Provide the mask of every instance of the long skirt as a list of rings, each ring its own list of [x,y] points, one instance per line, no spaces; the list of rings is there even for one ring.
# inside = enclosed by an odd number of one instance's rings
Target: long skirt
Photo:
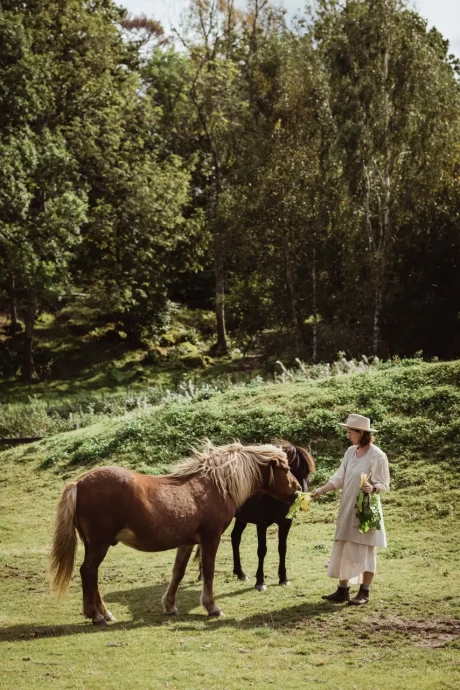
[[[328,576],[341,580],[348,580],[355,579],[355,583],[359,583],[363,572],[370,572],[375,573],[376,569],[376,547],[364,544],[340,540],[335,540],[332,550],[328,570]]]

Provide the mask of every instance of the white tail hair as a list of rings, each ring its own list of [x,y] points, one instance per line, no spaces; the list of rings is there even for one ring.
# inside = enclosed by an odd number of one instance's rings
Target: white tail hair
[[[77,541],[75,517],[77,494],[77,482],[71,482],[65,486],[58,505],[57,512],[53,544],[50,555],[50,572],[52,580],[52,589],[60,594],[65,593],[68,587],[71,576],[73,571],[77,546]]]

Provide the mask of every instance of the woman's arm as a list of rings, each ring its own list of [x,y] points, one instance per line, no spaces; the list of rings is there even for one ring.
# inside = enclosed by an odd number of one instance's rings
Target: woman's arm
[[[317,498],[321,495],[330,491],[334,491],[337,489],[336,488],[333,483],[329,482],[324,485],[312,491],[310,495],[312,499],[316,499]]]
[[[388,490],[390,485],[390,479],[387,455],[383,453],[371,460],[371,475],[370,480],[377,493]]]

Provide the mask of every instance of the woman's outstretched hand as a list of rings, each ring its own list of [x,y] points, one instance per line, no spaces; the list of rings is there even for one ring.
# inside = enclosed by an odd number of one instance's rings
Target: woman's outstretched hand
[[[316,489],[315,489],[310,493],[310,497],[314,500],[318,499],[321,494],[322,494],[322,490],[321,487]]]

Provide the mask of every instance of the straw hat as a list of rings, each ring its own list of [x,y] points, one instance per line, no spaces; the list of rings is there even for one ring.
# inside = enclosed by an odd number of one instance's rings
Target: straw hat
[[[339,423],[340,426],[360,431],[375,432],[378,430],[370,428],[370,418],[356,414],[350,414],[347,419],[346,423]]]

